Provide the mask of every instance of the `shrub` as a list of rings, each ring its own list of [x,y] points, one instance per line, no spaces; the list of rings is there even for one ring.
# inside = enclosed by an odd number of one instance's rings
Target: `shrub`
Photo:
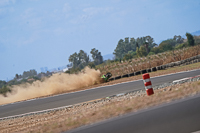
[[[11,92],[11,89],[7,86],[3,86],[0,90],[0,94],[3,94],[5,97],[7,92]]]

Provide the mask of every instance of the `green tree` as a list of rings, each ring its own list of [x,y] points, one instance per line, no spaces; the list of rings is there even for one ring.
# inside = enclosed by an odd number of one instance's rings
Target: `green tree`
[[[0,88],[1,88],[8,83],[5,81],[0,80]]]
[[[95,68],[95,66],[94,62],[89,62],[88,65],[90,68]]]
[[[162,52],[162,50],[161,51],[159,47],[155,47],[151,49],[150,53],[152,54],[153,53],[157,54],[158,53]],[[152,52],[152,53],[151,52]]]
[[[176,43],[171,39],[161,42],[161,44],[159,46],[160,52],[162,52],[172,50]]]
[[[74,54],[70,55],[69,60],[68,58],[69,62],[71,62],[73,64],[73,68],[79,67],[77,66],[80,64],[78,56],[79,55],[75,52]]]
[[[120,39],[116,48],[117,49],[115,49],[113,54],[114,54],[116,59],[120,59],[121,57],[121,59],[126,55],[125,59],[126,58],[129,58],[131,56],[129,54],[129,57],[128,57],[128,55],[127,55],[128,51],[132,51],[136,52],[137,47],[145,46],[147,53],[155,46],[158,44],[154,43],[154,39],[150,36],[146,36],[144,37],[138,37],[137,39],[133,38],[132,37],[129,42],[129,39],[130,38],[125,38],[124,40]],[[145,43],[146,42],[148,43]]]
[[[33,69],[32,70],[26,71],[24,71],[22,77],[24,78],[27,78],[28,77],[37,75],[37,71]],[[18,75],[18,78],[21,77],[21,76]],[[17,75],[16,74],[16,76],[17,76]]]
[[[11,92],[11,89],[7,86],[4,85],[0,90],[0,94],[3,94],[5,97],[7,92]]]
[[[194,46],[194,38],[193,37],[190,33],[186,33],[187,38],[189,46]]]
[[[70,55],[69,60],[68,58],[69,62],[71,62],[73,64],[73,68],[77,68],[81,69],[80,70],[84,68],[84,67],[88,65],[89,61],[89,55],[87,55],[87,53],[82,50],[80,50],[79,53],[77,53],[75,52],[74,54]],[[76,69],[73,70],[75,71],[79,69],[74,70]]]
[[[136,52],[135,52],[131,50],[132,51],[130,51],[126,54],[125,55],[123,58],[123,60],[128,60],[133,58],[136,57],[137,53],[136,55]]]
[[[115,55],[115,58],[123,58],[125,51],[125,47],[124,49],[125,45],[124,47],[124,42],[121,38],[118,42],[118,44],[116,48],[117,49],[115,49],[113,54]],[[128,52],[128,51],[127,50],[127,52]]]
[[[93,57],[94,63],[95,65],[99,65],[99,64],[103,63],[103,56],[101,55],[101,51],[100,53],[97,49],[93,48],[90,53],[92,54],[92,59]]]
[[[15,78],[18,79],[19,77],[18,73],[17,75],[16,73]]]
[[[80,63],[79,66],[80,69],[82,69],[86,66],[88,65],[89,61],[89,55],[87,55],[87,53],[82,50],[80,50],[78,54],[78,59]]]
[[[143,41],[145,39],[147,41],[143,42],[144,45],[145,42],[148,43],[148,48],[150,49],[158,45],[154,42],[154,40],[151,36],[142,37],[144,38]]]
[[[145,47],[143,46],[139,47],[141,48],[137,48],[136,52],[138,57],[148,56],[146,55],[148,54]]]
[[[174,41],[175,39],[176,43],[180,44],[183,43],[184,37],[183,39],[180,35],[176,36],[176,34],[173,39]]]

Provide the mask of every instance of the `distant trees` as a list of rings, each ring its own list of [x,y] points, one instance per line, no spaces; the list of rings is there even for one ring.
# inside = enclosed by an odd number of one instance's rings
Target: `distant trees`
[[[159,50],[160,48],[159,52],[162,52],[172,50],[175,45],[177,44],[175,40],[171,39],[167,39],[169,40],[162,41],[159,45]]]
[[[0,94],[3,94],[5,97],[7,92],[11,92],[11,91],[10,87],[4,85],[1,89],[0,87]]]
[[[150,36],[144,36],[146,37],[142,37],[135,39],[136,38],[131,38],[129,42],[129,37],[125,38],[125,40],[121,39],[119,41],[117,45],[116,49],[115,49],[113,54],[114,54],[116,59],[123,59],[127,58],[126,59],[131,57],[130,51],[135,52],[137,51],[137,47],[138,47],[138,51],[139,53],[136,55],[144,56],[149,53],[149,52],[153,47],[157,45],[154,41],[154,39]],[[145,54],[142,50],[142,53],[145,55],[141,55],[141,52],[139,52],[139,51],[144,49],[144,47],[146,52]],[[141,45],[142,47],[140,50]],[[132,57],[134,57],[133,54]]]
[[[71,62],[73,64],[73,68],[78,68],[82,69],[86,66],[88,65],[89,61],[89,55],[87,55],[87,53],[82,50],[80,50],[79,53],[77,53],[75,52],[74,54],[70,55],[69,60],[68,58],[69,62]]]
[[[146,55],[148,54],[145,47],[143,46],[139,47],[141,48],[138,47],[136,51],[138,57],[148,56]]]
[[[194,40],[193,36],[189,33],[186,33],[187,39],[189,46],[194,46],[195,44],[194,45]]]
[[[100,53],[97,49],[93,48],[90,53],[92,54],[92,59],[93,57],[94,63],[95,65],[99,65],[99,64],[103,63],[103,56],[101,55],[101,51]]]
[[[172,50],[176,48],[180,48],[178,47],[183,44],[184,38],[183,39],[180,35],[176,36],[176,34],[172,39],[168,39],[161,42],[158,47],[156,47],[152,48],[150,52],[151,54],[155,54],[167,51]]]
[[[173,39],[173,40],[177,41],[175,42],[179,44],[183,43],[184,39],[184,37],[183,39],[180,35],[176,36],[176,34]]]
[[[87,56],[87,53],[82,50],[78,51],[80,52],[78,53],[75,52],[74,54],[70,55],[69,60],[68,58],[69,62],[73,63],[72,64],[72,68],[67,71],[66,73],[75,73],[79,71],[85,67],[86,66],[88,66],[92,68],[95,68],[95,66],[100,64],[103,63],[103,56],[101,55],[101,51],[100,53],[97,49],[93,48],[94,49],[91,49],[90,53],[91,53],[93,60],[92,62],[90,59],[88,54]]]
[[[17,74],[15,75],[15,79],[24,78],[26,78],[32,76],[36,76],[37,75],[37,71],[33,69],[32,70],[26,71],[24,71],[22,75]]]
[[[172,50],[176,48],[181,48],[186,46],[186,44],[184,42],[184,38],[183,38],[179,35],[175,35],[173,38],[162,41],[158,46],[154,41],[154,40],[151,36],[139,37],[137,39],[133,38],[130,38],[130,41],[128,37],[123,40],[124,39],[120,39],[118,42],[117,46],[114,51],[113,53],[115,56],[116,60],[121,60],[119,59],[127,60],[136,57],[140,57],[155,54],[166,51]],[[191,47],[192,45],[192,36],[190,36],[189,34],[187,35],[190,41]]]
[[[6,85],[6,81],[4,81],[0,80],[0,88],[1,88]]]

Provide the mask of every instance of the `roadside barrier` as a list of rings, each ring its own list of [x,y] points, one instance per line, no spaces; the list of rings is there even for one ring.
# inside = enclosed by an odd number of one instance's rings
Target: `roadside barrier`
[[[162,70],[176,66],[184,65],[188,65],[194,63],[200,62],[200,55],[196,55],[198,56],[193,56],[195,57],[188,58],[184,60],[173,62],[159,66],[154,67],[145,69],[143,70],[138,71],[130,73],[129,73],[122,75],[118,75],[117,77],[113,77],[108,80],[111,81],[119,79],[126,77],[129,77],[138,75],[143,74],[147,72],[149,73],[150,72],[159,71],[157,70]]]
[[[146,91],[148,96],[155,94],[154,93],[152,86],[152,84],[150,80],[150,77],[148,73],[146,73],[142,75],[143,77],[143,79]]]

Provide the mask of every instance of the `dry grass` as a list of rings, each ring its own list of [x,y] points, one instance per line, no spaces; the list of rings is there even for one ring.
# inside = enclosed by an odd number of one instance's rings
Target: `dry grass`
[[[173,62],[179,61],[195,56],[200,54],[200,45],[197,45],[197,46],[185,48],[180,50],[176,50],[167,52],[160,53],[156,55],[147,56],[147,57],[131,59],[132,60],[121,62],[122,63],[116,62],[105,65],[100,65],[96,67],[104,74],[108,72],[110,72],[112,73],[114,77],[126,74],[135,72],[137,71],[146,69],[162,65],[167,64]]]
[[[151,77],[159,76],[168,74],[177,73],[179,72],[192,70],[196,69],[200,69],[200,62],[192,64],[189,65],[181,66],[179,66],[175,67],[164,70],[161,70],[153,72],[150,73]],[[138,76],[126,77],[128,78],[123,78],[109,82],[103,84],[99,84],[94,86],[90,86],[92,87],[95,87],[109,85],[117,84],[119,83],[131,81],[138,80],[142,79],[142,76],[140,75],[136,75]],[[87,89],[90,88],[90,87],[87,87]]]
[[[129,112],[133,112],[139,110],[149,107],[172,101],[173,100],[178,99],[196,94],[200,92],[200,81],[195,82],[191,82],[164,88],[159,90],[155,90],[155,94],[151,96],[146,96],[146,94],[142,94],[138,96],[130,95],[118,97],[94,104],[86,104],[77,108],[73,108],[60,111],[56,111],[44,114],[37,115],[33,116],[28,116],[15,119],[0,121],[0,126],[1,132],[35,132],[60,132],[68,130],[84,125],[92,123],[112,117],[118,116]]]

